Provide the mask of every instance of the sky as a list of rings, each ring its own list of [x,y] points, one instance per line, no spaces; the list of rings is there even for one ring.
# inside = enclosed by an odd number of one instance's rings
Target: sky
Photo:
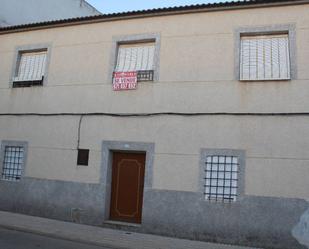
[[[164,7],[178,6],[196,4],[208,3],[221,2],[228,2],[232,0],[220,0],[222,1],[214,0],[86,0],[101,12],[104,13],[112,13],[129,11],[134,10],[148,9]]]

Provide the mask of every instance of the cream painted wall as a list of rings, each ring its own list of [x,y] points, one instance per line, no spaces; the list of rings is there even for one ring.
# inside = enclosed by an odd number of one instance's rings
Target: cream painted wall
[[[189,117],[159,116],[150,118],[122,118],[100,117],[84,117],[81,128],[81,148],[89,148],[91,152],[88,168],[76,166],[78,117],[64,117],[0,118],[0,137],[5,140],[23,140],[29,142],[29,155],[26,170],[26,176],[41,178],[94,183],[99,182],[101,162],[101,144],[103,140],[146,142],[155,142],[154,177],[154,188],[187,191],[199,191],[200,153],[200,148],[215,148],[242,149],[246,150],[246,183],[245,192],[249,195],[303,198],[309,199],[309,159],[307,151],[309,151],[309,142],[307,138],[309,134],[309,117],[241,117],[219,116]]]
[[[306,111],[307,107],[303,102],[308,102],[309,91],[304,91],[307,87],[309,76],[309,71],[307,67],[309,55],[309,20],[308,15],[309,5],[203,13],[109,22],[58,28],[10,34],[0,36],[0,111],[25,112],[29,111],[50,112],[56,112],[60,109],[67,112],[98,111],[122,112],[147,111],[229,111],[259,112]],[[297,55],[298,75],[297,80],[285,82],[271,82],[247,83],[234,80],[234,30],[240,27],[271,25],[278,24],[295,24],[297,29]],[[162,37],[160,55],[160,79],[158,84],[144,83],[139,85],[139,90],[121,93],[112,91],[110,76],[108,75],[111,58],[112,37],[117,35],[159,33]],[[40,43],[52,43],[52,53],[48,81],[44,88],[34,89],[8,89],[10,80],[15,46]],[[195,101],[191,102],[191,96],[195,96]],[[139,99],[139,103],[131,100]]]
[[[309,5],[253,9],[180,15],[162,17],[117,21],[0,35],[0,113],[19,112],[161,112],[307,112],[309,104]],[[302,198],[309,199],[309,158],[309,134],[308,117],[233,117],[229,116],[181,117],[126,118],[86,117],[82,123],[81,136],[81,147],[90,148],[90,165],[86,167],[76,167],[77,128],[79,117],[1,117],[0,118],[0,140],[24,140],[29,142],[29,155],[26,171],[26,176],[42,178],[95,183],[99,181],[101,158],[101,141],[109,140],[155,142],[154,188],[187,191],[198,191],[200,148],[225,148],[246,150],[246,194],[253,195]],[[278,25],[276,24],[296,24],[298,76],[296,80],[280,82],[255,82],[246,83],[235,80],[234,69],[234,30],[241,27]],[[160,68],[159,83],[141,83],[136,91],[113,92],[108,73],[110,68],[112,40],[113,36],[146,33],[161,33]],[[13,89],[9,88],[14,52],[16,46],[51,42],[52,50],[48,81],[44,87],[23,88]]]

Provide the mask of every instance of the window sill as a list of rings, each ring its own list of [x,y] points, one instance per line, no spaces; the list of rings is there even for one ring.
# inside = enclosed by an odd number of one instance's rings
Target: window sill
[[[206,203],[206,205],[225,205],[229,206],[230,205],[234,205],[238,203],[239,203],[239,197],[235,200],[231,201],[227,200],[222,201],[224,200],[211,200],[205,199],[204,195],[202,201]]]
[[[21,181],[21,179],[15,180],[9,180],[1,178],[0,181],[1,183],[1,181],[6,182],[17,183]]]
[[[260,83],[265,82],[272,82],[270,81],[278,82],[282,81],[286,82],[291,81],[293,80],[290,78],[288,79],[251,79],[253,80],[245,79],[239,79],[240,82],[262,82]]]

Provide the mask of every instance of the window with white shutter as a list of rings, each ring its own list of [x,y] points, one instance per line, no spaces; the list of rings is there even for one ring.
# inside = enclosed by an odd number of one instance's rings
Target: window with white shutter
[[[118,52],[116,66],[114,72],[130,72],[137,71],[137,81],[153,81],[154,70],[154,66],[155,42],[146,42],[148,43],[124,44],[119,44],[118,48]]]
[[[288,34],[281,35],[270,35],[248,36],[241,36],[240,61],[240,80],[287,80],[291,78],[290,73],[290,62],[289,39]]]
[[[34,85],[42,85],[44,77],[45,70],[47,57],[47,49],[42,51],[20,52],[17,67],[13,81],[13,87],[22,87]]]

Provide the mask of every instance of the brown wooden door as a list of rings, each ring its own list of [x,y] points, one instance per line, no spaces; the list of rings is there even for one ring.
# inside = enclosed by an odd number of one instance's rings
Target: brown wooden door
[[[144,183],[145,163],[145,153],[135,153],[113,152],[112,175],[111,203],[110,212],[110,219],[120,221],[135,223],[141,223],[142,212],[143,194]]]

